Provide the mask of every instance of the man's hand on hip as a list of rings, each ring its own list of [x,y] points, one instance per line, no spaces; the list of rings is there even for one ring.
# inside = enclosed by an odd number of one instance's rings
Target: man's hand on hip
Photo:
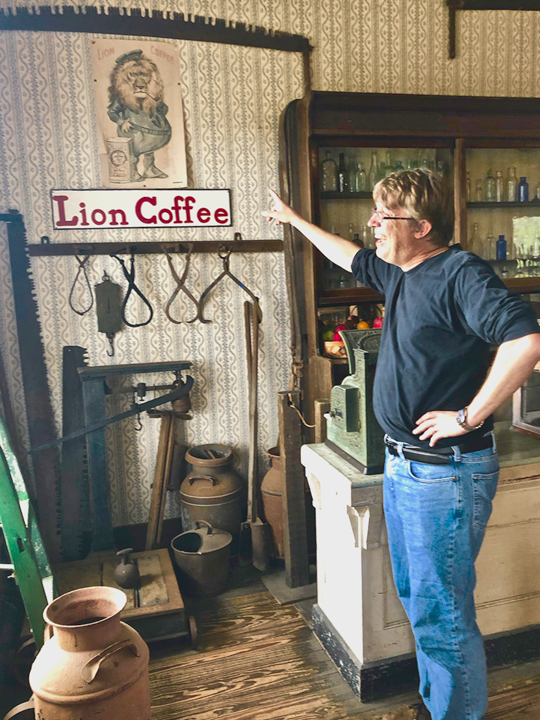
[[[458,424],[456,419],[457,413],[454,411],[431,411],[426,413],[416,421],[417,427],[412,431],[414,435],[419,435],[419,440],[429,440],[430,447],[433,447],[439,439],[458,436],[467,434],[467,431]]]

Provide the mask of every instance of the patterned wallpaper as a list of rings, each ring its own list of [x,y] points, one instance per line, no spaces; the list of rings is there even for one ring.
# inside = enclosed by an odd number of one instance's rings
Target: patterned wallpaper
[[[195,187],[231,187],[233,192],[234,227],[212,230],[144,230],[108,232],[52,233],[48,193],[52,187],[100,187],[99,165],[94,117],[88,35],[0,32],[0,212],[14,206],[23,212],[30,243],[48,234],[54,242],[113,240],[230,239],[237,230],[247,239],[280,237],[280,232],[263,224],[260,212],[267,206],[267,186],[278,186],[278,118],[286,104],[303,93],[301,57],[288,53],[188,42],[171,42],[181,59],[189,182]],[[447,14],[443,0],[166,0],[118,1],[114,5],[178,11],[226,18],[307,35],[315,48],[312,59],[312,87],[321,90],[515,96],[539,96],[539,14],[534,12],[458,12],[458,59],[447,60]],[[210,297],[206,312],[212,324],[172,325],[161,310],[173,289],[164,257],[151,254],[137,260],[138,278],[157,311],[150,326],[140,329],[127,328],[117,336],[115,358],[107,358],[105,337],[98,334],[94,312],[81,319],[67,308],[68,293],[77,269],[74,258],[34,259],[32,267],[43,331],[49,380],[58,427],[61,423],[61,362],[63,345],[76,344],[87,348],[91,365],[183,359],[192,361],[196,385],[193,395],[194,419],[181,425],[180,432],[187,444],[221,442],[233,446],[238,469],[245,478],[247,463],[247,403],[242,291],[229,281],[219,285]],[[261,253],[232,257],[231,268],[261,299],[263,314],[259,400],[260,414],[259,447],[261,474],[266,467],[264,450],[275,444],[277,433],[276,392],[287,387],[290,357],[288,313],[282,255]],[[157,421],[145,418],[140,433],[129,420],[110,429],[108,454],[114,525],[143,522],[147,519],[154,461],[157,447]],[[8,372],[20,430],[24,437],[24,417],[5,229],[0,226],[0,345]],[[218,257],[201,255],[194,256],[187,284],[198,295],[222,269]],[[101,257],[91,260],[91,284],[101,281],[104,269],[121,285],[126,286],[116,261]],[[179,296],[176,312],[191,317],[190,302]],[[179,514],[174,499],[170,497],[168,516]],[[130,312],[144,316],[143,308],[134,301]],[[146,378],[148,382],[163,382],[163,378]]]

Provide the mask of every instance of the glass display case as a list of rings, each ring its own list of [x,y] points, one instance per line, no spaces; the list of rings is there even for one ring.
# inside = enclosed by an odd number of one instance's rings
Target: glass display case
[[[513,428],[523,433],[536,437],[540,437],[540,369],[538,366],[524,385],[514,393],[512,405],[512,424]]]
[[[372,247],[375,240],[367,224],[373,204],[372,185],[391,171],[424,166],[440,173],[453,192],[455,215],[454,242],[488,260],[506,285],[540,308],[534,296],[540,288],[540,98],[500,98],[313,92],[289,106],[283,116],[281,143],[282,193],[303,217],[364,247]],[[295,285],[303,300],[301,320],[307,369],[303,379],[308,417],[315,398],[329,397],[331,388],[346,372],[346,358],[326,345],[338,326],[358,320],[372,326],[375,321],[384,321],[384,298],[369,288],[359,287],[350,274],[331,263],[299,233],[290,231],[300,261],[295,264]]]

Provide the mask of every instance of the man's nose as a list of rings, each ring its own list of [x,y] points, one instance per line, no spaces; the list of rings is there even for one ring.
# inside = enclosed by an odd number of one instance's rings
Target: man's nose
[[[377,227],[381,224],[379,220],[377,215],[373,214],[372,214],[367,223],[368,227]]]

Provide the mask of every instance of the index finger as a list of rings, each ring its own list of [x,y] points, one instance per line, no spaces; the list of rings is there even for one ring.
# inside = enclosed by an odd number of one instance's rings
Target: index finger
[[[269,191],[274,200],[278,200],[278,201],[282,200],[280,198],[275,191],[271,188],[269,188]]]
[[[427,413],[426,413],[417,420],[416,423],[418,425],[427,420],[434,419],[432,418],[436,417],[436,413],[432,411],[431,411]]]

